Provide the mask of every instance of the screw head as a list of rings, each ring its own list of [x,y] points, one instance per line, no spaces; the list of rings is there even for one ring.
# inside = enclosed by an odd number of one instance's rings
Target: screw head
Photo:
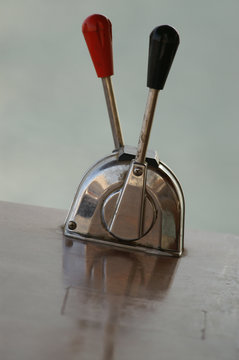
[[[68,226],[69,229],[72,230],[76,229],[77,225],[74,221],[69,221]]]
[[[143,170],[139,167],[135,167],[133,171],[134,173],[134,175],[139,176],[141,176],[143,172]]]

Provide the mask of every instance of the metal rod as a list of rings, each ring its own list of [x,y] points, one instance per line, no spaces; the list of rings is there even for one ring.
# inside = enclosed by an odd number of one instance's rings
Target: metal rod
[[[148,145],[151,130],[154,114],[158,96],[159,90],[155,89],[149,89],[148,97],[142,125],[138,144],[137,152],[136,156],[135,161],[142,164],[145,162],[146,153]]]
[[[119,119],[117,108],[114,95],[111,79],[111,77],[104,77],[103,79],[102,77],[102,82],[105,96],[107,107],[110,120],[113,137],[115,148],[116,149],[118,149],[124,145]]]

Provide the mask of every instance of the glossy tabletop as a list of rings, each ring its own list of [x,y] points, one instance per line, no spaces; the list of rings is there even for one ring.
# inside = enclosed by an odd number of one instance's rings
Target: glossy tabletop
[[[235,360],[239,358],[239,236],[186,231],[184,256],[180,259],[112,249],[106,246],[69,240],[62,235],[62,227],[66,215],[66,211],[0,202],[0,360],[86,359],[93,360],[158,359],[162,360],[185,359]]]

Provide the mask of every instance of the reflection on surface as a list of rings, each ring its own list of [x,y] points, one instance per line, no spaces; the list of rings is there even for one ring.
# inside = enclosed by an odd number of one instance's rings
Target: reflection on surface
[[[146,316],[148,311],[152,314],[152,301],[160,303],[165,297],[172,281],[177,265],[178,259],[170,257],[148,255],[144,253],[136,252],[129,252],[111,248],[106,246],[101,246],[90,243],[85,244],[81,242],[66,239],[63,246],[63,273],[66,291],[62,306],[62,314],[77,319],[79,329],[81,336],[87,336],[97,329],[102,328],[102,349],[100,350],[104,359],[113,359],[115,338],[117,337],[117,332],[122,325],[127,327],[133,322],[137,323],[137,312],[144,312]]]
[[[90,243],[85,244],[81,242],[66,239],[64,245],[63,267],[64,271],[64,279],[66,287],[86,288],[89,290],[97,290],[97,294],[138,297],[149,299],[161,299],[166,293],[172,280],[176,267],[178,259],[173,257],[149,255],[144,253],[124,251],[100,245],[100,246]]]

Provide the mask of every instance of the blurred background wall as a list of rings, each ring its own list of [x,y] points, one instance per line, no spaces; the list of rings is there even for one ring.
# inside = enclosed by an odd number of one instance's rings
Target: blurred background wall
[[[181,42],[164,90],[160,95],[149,147],[157,150],[161,159],[173,169],[183,185],[186,202],[186,228],[239,234],[238,216],[239,212],[238,190],[239,176],[238,157],[239,143],[238,139],[239,127],[239,33],[238,24],[239,2],[235,0],[220,1],[216,0],[149,0],[145,1],[113,0],[0,0],[0,200],[60,208],[69,208],[80,179],[88,167],[113,149],[113,143],[101,83],[96,77],[81,32],[81,23],[91,13],[102,13],[110,18],[113,28],[115,74],[113,80],[125,142],[134,146],[137,142],[147,96],[146,77],[149,32],[157,25],[170,24],[180,32]]]

